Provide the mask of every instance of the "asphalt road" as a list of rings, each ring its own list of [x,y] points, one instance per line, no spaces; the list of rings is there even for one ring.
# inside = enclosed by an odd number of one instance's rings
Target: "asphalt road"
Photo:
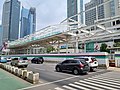
[[[98,69],[94,72],[90,72],[86,75],[73,75],[72,73],[60,72],[56,72],[55,69],[55,65],[57,64],[53,63],[45,63],[43,64],[30,64],[27,68],[28,70],[32,70],[34,72],[40,73],[40,80],[39,84],[26,88],[23,89],[28,90],[53,90],[53,88],[58,87],[69,84],[70,83],[71,83],[75,82],[79,80],[83,80],[91,77],[97,75],[102,74],[108,72],[107,70],[103,69]]]

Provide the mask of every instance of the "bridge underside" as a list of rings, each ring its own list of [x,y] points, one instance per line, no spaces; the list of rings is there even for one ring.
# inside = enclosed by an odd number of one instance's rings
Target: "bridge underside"
[[[70,40],[71,35],[67,34],[58,34],[60,35],[55,35],[50,37],[38,40],[33,41],[25,44],[23,45],[16,45],[8,48],[11,49],[23,49],[31,47],[35,47],[34,46],[36,47],[38,44],[38,47],[47,47],[48,45],[59,44],[65,43],[68,42],[69,38]]]

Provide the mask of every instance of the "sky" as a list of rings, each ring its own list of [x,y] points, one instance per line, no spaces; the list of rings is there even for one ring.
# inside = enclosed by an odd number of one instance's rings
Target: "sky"
[[[50,25],[58,24],[65,19],[66,19],[67,15],[67,0],[19,0],[24,7],[28,9],[31,7],[35,7],[36,9],[36,19],[37,17],[36,21],[37,19],[36,26],[37,30],[39,30]],[[3,4],[5,0],[0,0],[0,23],[1,25],[2,16],[2,12]],[[84,3],[91,1],[89,0],[84,0]]]

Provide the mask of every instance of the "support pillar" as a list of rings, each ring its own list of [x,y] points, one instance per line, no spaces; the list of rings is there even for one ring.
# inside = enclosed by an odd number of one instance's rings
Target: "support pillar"
[[[76,37],[76,53],[79,53],[78,44],[78,37]]]

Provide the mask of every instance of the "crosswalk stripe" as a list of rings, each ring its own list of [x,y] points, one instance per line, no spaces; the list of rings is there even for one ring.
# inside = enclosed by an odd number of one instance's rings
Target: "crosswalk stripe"
[[[103,88],[113,90],[119,90],[111,87],[101,85],[94,83],[96,81],[93,81],[93,83],[91,82],[81,80],[79,81],[87,84],[89,84],[93,85]]]
[[[84,89],[84,87],[80,89],[89,90],[87,89],[90,88],[94,89],[99,90],[103,90],[103,89],[92,86],[84,84],[85,83],[74,82],[74,83],[79,85],[82,86],[80,85],[87,87],[89,88],[86,89],[87,88]],[[89,89],[90,90],[92,89]]]
[[[111,82],[108,80],[104,81],[99,79],[89,78],[91,80],[101,81],[102,82],[109,83],[117,85],[120,85],[120,84],[115,82]]]
[[[85,81],[90,81],[90,82],[93,82],[94,84],[96,83],[96,84],[102,84],[102,87],[106,87],[106,88],[113,89],[113,90],[116,90],[114,88],[120,88],[114,85],[111,84],[108,84],[103,82],[99,82],[94,80],[88,80],[88,79],[85,79]],[[107,86],[104,86],[104,85],[107,85]],[[114,88],[112,88],[113,86]],[[111,88],[110,88],[111,87]]]
[[[69,85],[77,88],[86,90],[90,90],[90,89],[83,87],[73,84],[69,84]]]
[[[120,78],[111,77],[107,76],[108,77],[102,76],[97,76],[95,77],[91,77],[94,78],[107,78],[115,80],[120,81]]]
[[[105,80],[107,80],[120,83],[120,80],[116,79],[109,78],[105,77],[92,77],[95,78]]]
[[[56,86],[55,90],[66,90],[58,87],[57,88]]]
[[[63,87],[70,90],[79,90],[74,88],[73,88],[69,86],[64,85]]]

